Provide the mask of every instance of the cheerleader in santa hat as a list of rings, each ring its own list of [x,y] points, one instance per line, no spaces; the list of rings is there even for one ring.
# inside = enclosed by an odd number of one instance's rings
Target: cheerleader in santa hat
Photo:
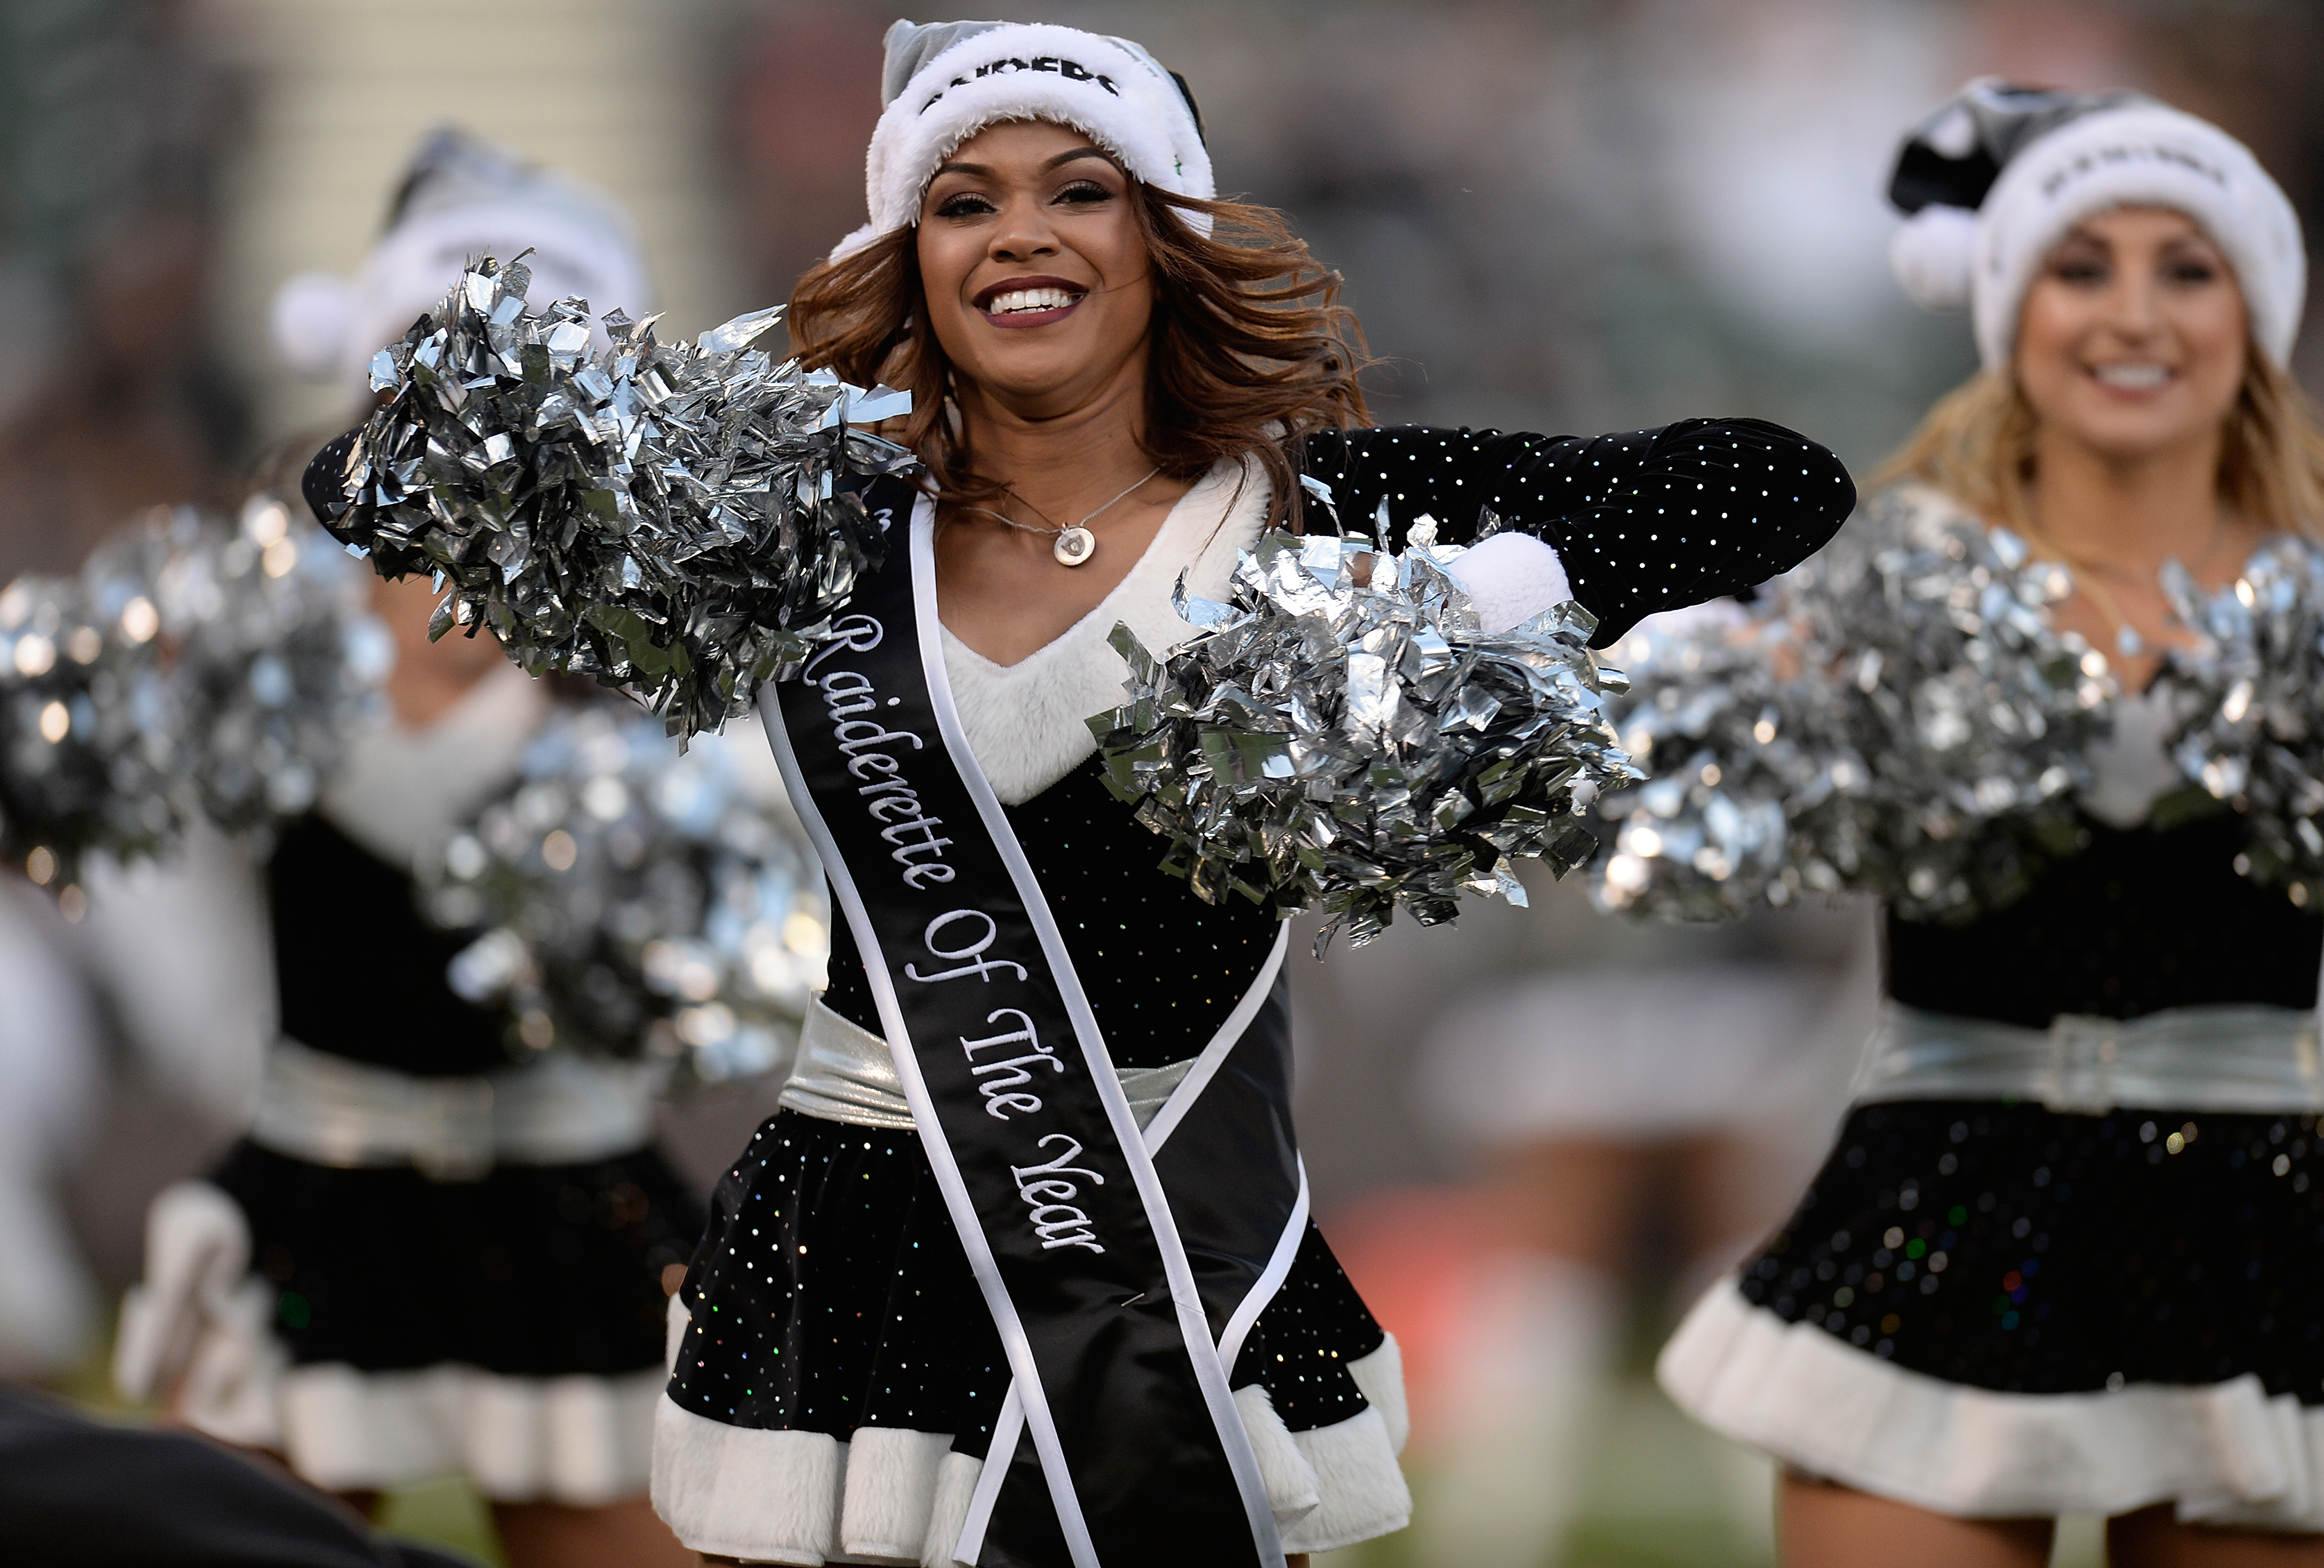
[[[1808,659],[1807,678],[1838,671],[1825,712],[1885,710],[1924,748],[1931,784],[1893,776],[1868,789],[1929,809],[1892,819],[1953,825],[1916,843],[1812,839],[1868,781],[1792,800],[1790,887],[1865,878],[1886,898],[1886,1012],[1831,1156],[1781,1231],[1695,1308],[1661,1358],[1663,1383],[1698,1418],[1782,1459],[1781,1554],[1787,1564],[2042,1564],[2061,1514],[2105,1515],[2116,1564],[2324,1563],[2324,1282],[2316,1001],[2324,933],[2295,822],[2259,788],[2313,725],[2311,687],[2264,720],[2284,744],[2200,766],[2302,643],[2266,627],[2312,625],[2313,540],[2324,531],[2324,440],[2287,372],[2307,288],[2301,230],[2283,192],[2245,147],[2215,126],[2142,96],[2043,91],[1974,82],[1905,142],[1890,194],[1910,216],[1893,253],[1899,276],[1923,303],[1968,309],[1984,368],[1936,407],[1889,472],[1897,480],[1778,603],[1794,627],[1856,627]],[[1623,898],[1692,873],[1654,852],[1673,824],[1636,817],[1605,874]],[[2204,694],[2200,671],[2239,624],[2258,687]],[[1764,747],[1814,752],[1820,720],[1768,710]],[[1782,761],[1747,742],[1705,752],[1733,780]],[[1984,786],[1940,798],[1958,757],[1994,759]],[[1889,654],[1868,653],[1900,616],[1939,633]],[[2074,740],[2081,706],[2111,717],[2111,733]],[[2034,691],[2058,693],[2049,724],[2021,722]],[[2009,757],[2049,758],[2016,779]]]

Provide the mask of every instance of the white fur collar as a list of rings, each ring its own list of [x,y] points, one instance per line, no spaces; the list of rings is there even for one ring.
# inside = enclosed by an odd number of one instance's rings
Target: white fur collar
[[[1001,802],[1020,805],[1067,775],[1096,750],[1085,719],[1120,704],[1128,666],[1105,641],[1118,623],[1125,623],[1157,655],[1194,632],[1172,608],[1172,592],[1181,571],[1187,571],[1190,592],[1213,598],[1224,595],[1240,550],[1255,543],[1268,513],[1269,489],[1258,466],[1222,460],[1179,500],[1137,564],[1100,604],[1059,637],[1015,665],[1002,666],[975,652],[946,629],[940,632],[946,672],[967,743]]]
[[[392,864],[410,865],[497,787],[512,778],[549,706],[540,684],[512,665],[501,665],[475,683],[455,705],[427,727],[414,731],[391,720],[364,731],[352,740],[344,765],[322,794],[321,812],[364,847]]]

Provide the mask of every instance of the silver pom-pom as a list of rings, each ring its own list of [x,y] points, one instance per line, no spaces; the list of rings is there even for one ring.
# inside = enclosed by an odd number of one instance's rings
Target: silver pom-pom
[[[1596,838],[1579,820],[1591,789],[1636,779],[1603,714],[1604,695],[1623,689],[1619,673],[1600,666],[1586,643],[1595,619],[1570,602],[1506,632],[1485,632],[1447,567],[1462,551],[1423,543],[1396,556],[1359,537],[1268,535],[1240,557],[1225,604],[1177,595],[1178,613],[1202,632],[1158,659],[1120,627],[1112,641],[1131,668],[1125,706],[1092,719],[1111,789],[1170,844],[1163,864],[1211,902],[1239,894],[1283,915],[1314,908],[1329,916],[1317,948],[1342,928],[1359,945],[1379,935],[1400,905],[1423,925],[1452,919],[1463,892],[1526,900],[1512,861],[1541,857],[1561,874],[1594,853]]]
[[[233,532],[214,534],[167,564],[155,581],[165,628],[185,626],[169,683],[186,732],[182,781],[193,807],[227,832],[250,832],[311,807],[357,727],[382,710],[383,684],[395,659],[392,635],[368,610],[369,575],[311,522],[298,521],[280,498],[260,493],[244,505]]]
[[[1837,795],[1860,791],[1868,771],[1846,743],[1819,744],[1811,737],[1845,735],[1847,726],[1828,710],[1837,693],[1830,681],[1804,677],[1791,623],[1724,601],[1648,617],[1610,650],[1629,674],[1632,690],[1615,719],[1623,744],[1651,780],[1599,802],[1611,835],[1611,853],[1599,868],[1592,892],[1600,906],[1689,920],[1725,918],[1763,904],[1783,908],[1808,887],[1838,887],[1843,880],[1829,856],[1809,849],[1805,865],[1795,864],[1791,820]]]
[[[2227,803],[2245,816],[2249,832],[2241,868],[2261,883],[2282,888],[2295,905],[2316,908],[2324,899],[2324,718],[2318,714],[2319,692],[2324,692],[2324,549],[2306,540],[2282,536],[2261,545],[2235,581],[2215,595],[2202,592],[2176,561],[2163,569],[2164,588],[2181,619],[2198,635],[2197,648],[2171,653],[2163,678],[2189,695],[2184,706],[2190,716],[2171,742],[2170,752],[2184,775],[2211,798]]]
[[[767,1072],[788,1056],[810,998],[824,983],[829,918],[817,867],[775,783],[753,779],[738,765],[737,742],[680,750],[653,720],[596,705],[558,712],[529,749],[519,776],[423,867],[424,901],[432,918],[450,930],[487,929],[452,961],[447,980],[472,1002],[506,1004],[514,1014],[521,1048],[650,1056],[674,1064],[681,1085]]]
[[[1622,732],[1651,744],[1655,783],[1604,807],[1623,823],[1596,891],[1604,905],[1675,918],[1700,918],[1840,887],[1874,893],[1913,919],[1964,920],[2020,897],[2044,860],[2073,848],[2072,796],[2089,781],[2083,749],[2105,729],[2112,685],[2103,656],[2051,625],[2047,608],[2072,591],[2068,574],[1928,489],[1904,487],[1877,496],[1825,551],[1769,586],[1752,611],[1751,624],[1644,647]],[[1785,825],[1780,853],[1773,844],[1773,803]]]
[[[22,578],[0,595],[0,853],[43,884],[74,885],[85,853],[100,851],[123,859],[167,852],[189,817],[206,816],[231,833],[262,830],[279,816],[308,808],[354,729],[375,705],[392,655],[392,641],[366,609],[367,575],[311,524],[297,524],[280,501],[261,494],[245,505],[236,529],[188,508],[164,509],[106,541],[75,578]]]
[[[440,307],[373,360],[372,385],[391,394],[355,438],[344,474],[347,506],[330,526],[389,576],[430,572],[450,585],[432,632],[484,626],[530,672],[571,671],[636,692],[680,735],[713,730],[746,708],[758,684],[802,656],[885,544],[858,497],[833,490],[835,478],[902,472],[916,462],[907,450],[855,429],[908,411],[908,393],[861,391],[749,346],[779,317],[773,309],[734,318],[687,346],[660,344],[651,325],[615,312],[604,318],[611,346],[593,352],[587,302],[568,299],[534,314],[523,305],[529,270],[485,258],[474,263]]]
[[[79,881],[83,856],[102,850],[123,859],[153,853],[170,845],[184,824],[175,784],[181,730],[158,653],[161,621],[152,578],[138,553],[112,549],[99,551],[78,577],[23,576],[0,591],[0,853],[38,883],[69,890]],[[162,527],[194,536],[198,520],[185,512]]]

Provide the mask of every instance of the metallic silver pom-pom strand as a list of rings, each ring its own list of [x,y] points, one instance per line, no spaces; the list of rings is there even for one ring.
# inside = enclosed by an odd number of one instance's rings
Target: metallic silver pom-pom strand
[[[1840,888],[1874,893],[1913,919],[1966,920],[2021,896],[2042,863],[2073,848],[2072,798],[2090,779],[2084,749],[2108,726],[2112,680],[2103,656],[2052,625],[2047,609],[2071,591],[2070,577],[2004,530],[1990,530],[1932,491],[1909,485],[1877,495],[1823,552],[1768,586],[1747,614],[1637,639],[1631,701],[1618,721],[1656,779],[1602,807],[1620,826],[1594,890],[1603,906],[1678,918],[1706,918]]]
[[[518,1057],[557,1049],[666,1061],[678,1088],[766,1072],[788,1059],[810,997],[823,987],[830,925],[819,871],[765,761],[761,775],[748,771],[736,753],[757,736],[681,751],[654,719],[607,702],[558,711],[529,748],[520,773],[423,867],[424,907],[447,930],[485,929],[450,963],[447,979],[472,1002],[509,1007]]]
[[[1379,936],[1400,908],[1424,925],[1452,919],[1464,893],[1526,900],[1512,861],[1540,857],[1561,874],[1589,858],[1597,842],[1581,816],[1593,790],[1637,778],[1603,715],[1604,697],[1623,688],[1618,672],[1601,667],[1587,645],[1595,619],[1570,602],[1505,632],[1485,632],[1448,567],[1462,551],[1423,543],[1394,555],[1362,537],[1268,535],[1240,557],[1226,604],[1177,594],[1178,613],[1202,632],[1160,657],[1118,627],[1112,640],[1132,669],[1122,707],[1091,718],[1112,790],[1169,844],[1163,864],[1209,901],[1243,896],[1283,916],[1312,908],[1328,916],[1317,949],[1343,929],[1357,945]]]
[[[2171,740],[2171,755],[2203,799],[2223,803],[2246,816],[2250,835],[2237,868],[2264,885],[2281,888],[2294,904],[2313,909],[2324,901],[2324,548],[2304,539],[2282,535],[2261,545],[2235,580],[2216,593],[2204,593],[2177,562],[2164,568],[2164,589],[2181,620],[2198,635],[2197,648],[2170,653],[2163,679],[2178,692],[2187,716]]]
[[[746,709],[757,685],[803,657],[886,545],[880,526],[835,480],[908,470],[912,454],[859,428],[909,411],[909,395],[881,389],[868,392],[750,346],[780,315],[772,309],[738,318],[683,346],[659,342],[652,320],[606,315],[607,348],[593,349],[587,302],[567,299],[536,313],[525,309],[528,268],[478,259],[436,311],[374,358],[371,383],[388,397],[354,441],[343,472],[346,507],[329,525],[387,576],[429,572],[447,590],[433,632],[486,629],[528,672],[568,671],[633,691],[680,736],[712,730]]]
[[[234,526],[189,508],[162,509],[105,543],[75,577],[23,576],[0,592],[0,855],[60,890],[78,882],[82,857],[97,851],[122,859],[167,853],[191,817],[207,817],[229,832],[262,832],[274,820],[310,807],[354,727],[376,708],[392,657],[392,640],[366,608],[367,575],[312,524],[298,522],[277,499],[253,497]]]

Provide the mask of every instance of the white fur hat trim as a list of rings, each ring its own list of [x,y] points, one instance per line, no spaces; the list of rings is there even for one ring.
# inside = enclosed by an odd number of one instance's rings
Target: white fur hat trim
[[[2243,291],[2255,341],[2279,365],[2286,362],[2297,336],[2306,291],[2306,264],[2299,222],[2285,195],[2243,144],[2203,120],[2162,106],[2141,105],[2091,115],[2067,124],[2025,147],[2004,170],[1979,208],[1974,266],[1973,318],[1978,349],[1987,369],[2009,364],[2024,299],[2045,255],[2077,223],[2096,213],[2129,204],[2173,208],[2197,221],[2230,260]]]
[[[1045,119],[1086,133],[1139,180],[1180,195],[1207,199],[1216,196],[1213,168],[1192,113],[1171,75],[1146,51],[1126,42],[1052,24],[1011,23],[964,38],[926,63],[883,111],[867,154],[867,201],[871,221],[835,246],[835,260],[918,219],[920,200],[937,166],[960,144],[991,124]]]
[[[1899,228],[1890,242],[1889,257],[1892,270],[1910,298],[1925,310],[1950,312],[1965,311],[1971,304],[1974,255],[1978,229],[1977,213],[1962,208],[1934,204],[1923,208]]]

